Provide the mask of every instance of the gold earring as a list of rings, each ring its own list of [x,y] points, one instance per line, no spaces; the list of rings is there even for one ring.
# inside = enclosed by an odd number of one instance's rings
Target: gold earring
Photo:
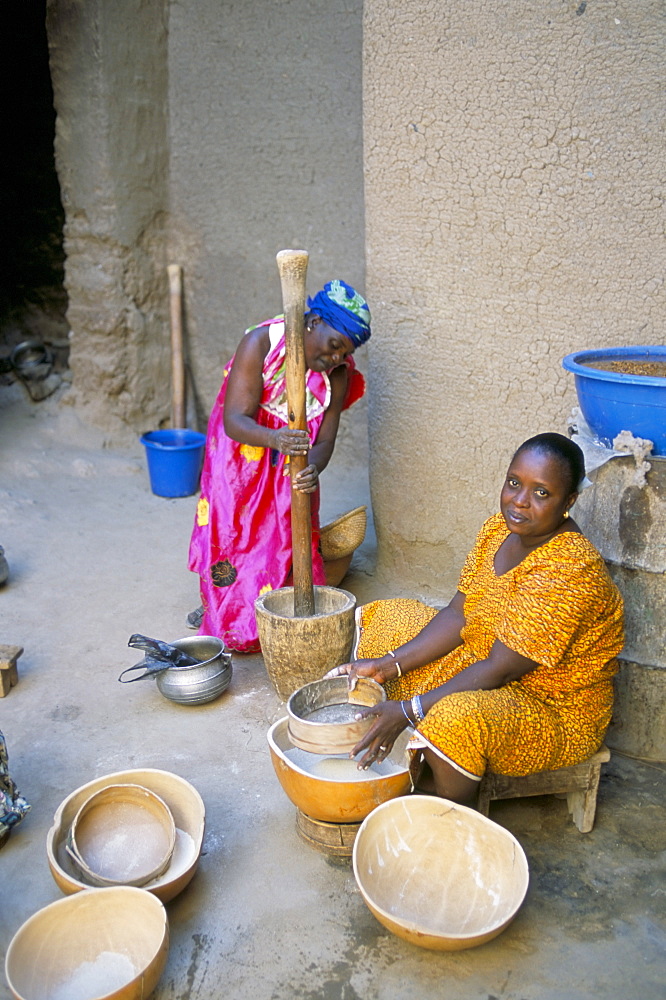
[[[570,514],[569,515],[569,510],[565,510],[563,516],[565,519],[569,518]]]

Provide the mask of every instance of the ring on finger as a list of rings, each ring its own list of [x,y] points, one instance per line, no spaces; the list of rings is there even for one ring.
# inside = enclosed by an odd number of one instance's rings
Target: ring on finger
[[[388,747],[380,745],[379,750],[383,752],[386,752],[388,748]]]

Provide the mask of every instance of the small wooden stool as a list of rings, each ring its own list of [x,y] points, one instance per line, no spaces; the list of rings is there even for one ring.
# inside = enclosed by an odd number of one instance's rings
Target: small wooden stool
[[[0,697],[5,697],[9,692],[11,687],[18,683],[17,660],[23,652],[23,647],[11,645],[0,645]]]
[[[312,847],[318,851],[331,857],[346,859],[351,859],[356,835],[361,826],[361,822],[351,823],[336,823],[321,821],[308,816],[297,808],[296,826],[299,836]]]
[[[577,765],[523,776],[508,776],[487,772],[480,785],[477,808],[482,815],[488,816],[490,800],[494,800],[551,794],[566,794],[568,809],[579,832],[586,833],[592,830],[595,818],[597,795],[600,778],[601,765],[610,759],[610,750],[603,744],[600,749],[587,760]]]

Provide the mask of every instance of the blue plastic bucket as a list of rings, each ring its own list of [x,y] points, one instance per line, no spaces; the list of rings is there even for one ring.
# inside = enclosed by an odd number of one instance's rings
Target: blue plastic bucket
[[[588,424],[603,444],[610,447],[614,438],[623,430],[628,430],[636,437],[652,440],[654,444],[653,455],[666,457],[666,378],[654,376],[642,376],[598,369],[593,365],[610,361],[666,361],[666,347],[657,345],[611,348],[581,351],[567,355],[562,362],[563,367],[574,374],[577,394],[581,410]]]
[[[145,447],[151,488],[154,494],[164,497],[183,497],[192,495],[197,491],[204,453],[206,436],[198,432],[185,429],[147,431],[140,440]]]

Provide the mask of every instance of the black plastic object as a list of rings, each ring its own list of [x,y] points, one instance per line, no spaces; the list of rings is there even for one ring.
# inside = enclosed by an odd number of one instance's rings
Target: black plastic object
[[[201,662],[168,643],[139,634],[134,634],[129,639],[128,646],[141,649],[148,654],[139,662],[133,666],[125,669],[117,679],[123,683],[128,683],[148,677],[152,677],[168,669],[188,668]],[[144,672],[133,677],[125,678],[126,674],[142,669]]]
[[[122,683],[128,683],[149,677],[152,677],[168,669],[172,669],[171,665],[162,661],[156,660],[155,658],[148,656],[135,665],[125,669],[117,679]],[[133,677],[125,678],[126,674],[139,669],[144,669],[144,673],[137,675]]]
[[[140,649],[149,654],[147,658],[163,662],[165,667],[189,667],[201,662],[172,645],[162,641],[139,634],[133,634],[128,641],[128,646]]]

